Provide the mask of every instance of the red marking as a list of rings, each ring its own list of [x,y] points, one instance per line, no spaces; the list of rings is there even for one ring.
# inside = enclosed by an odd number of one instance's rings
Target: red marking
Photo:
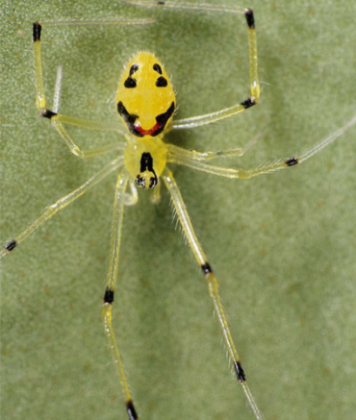
[[[140,134],[144,136],[145,135],[152,135],[158,130],[161,128],[161,124],[157,122],[151,129],[147,130],[143,129],[140,125],[134,125],[135,130],[140,133]]]

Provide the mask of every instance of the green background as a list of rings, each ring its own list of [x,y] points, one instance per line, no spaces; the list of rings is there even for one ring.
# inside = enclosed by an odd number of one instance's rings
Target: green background
[[[356,415],[355,380],[356,317],[355,308],[356,239],[355,216],[356,129],[301,166],[248,181],[231,181],[180,167],[173,168],[198,236],[221,283],[221,295],[252,391],[266,419],[301,420],[354,419]],[[1,243],[11,239],[42,213],[45,207],[77,187],[114,157],[105,155],[86,162],[73,157],[47,120],[38,118],[35,101],[31,22],[49,19],[133,17],[157,16],[155,26],[56,27],[43,29],[44,79],[50,107],[58,64],[64,68],[61,111],[69,115],[112,121],[116,118],[113,98],[122,67],[137,50],[152,50],[162,60],[178,94],[179,118],[202,114],[239,102],[249,96],[247,33],[243,15],[143,10],[110,1],[8,1],[3,2],[1,109]],[[47,223],[2,262],[1,283],[2,333],[1,418],[7,420],[126,419],[100,317],[107,268],[115,174]],[[167,190],[163,190],[162,202],[154,207],[143,190],[138,205],[125,209],[120,271],[113,322],[141,420],[254,418],[229,367],[205,282],[179,230],[175,229]],[[237,117],[212,126],[169,134],[167,141],[202,151],[242,146],[260,132],[265,135],[245,157],[222,163],[248,169],[307,149],[348,121],[356,110],[355,1],[292,2],[251,1],[248,5],[255,10],[262,92],[260,105]],[[72,137],[85,149],[114,141],[116,134],[69,129]]]

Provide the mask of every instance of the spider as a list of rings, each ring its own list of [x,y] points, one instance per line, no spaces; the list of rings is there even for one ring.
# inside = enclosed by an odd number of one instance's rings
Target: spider
[[[203,126],[235,115],[255,106],[259,102],[260,94],[257,67],[257,47],[254,15],[252,9],[244,9],[244,13],[247,25],[249,42],[251,95],[232,107],[204,115],[178,120],[174,120],[177,103],[172,85],[161,61],[151,53],[139,52],[129,62],[121,76],[115,102],[117,111],[122,124],[111,124],[85,120],[60,114],[57,105],[51,110],[47,108],[43,84],[41,50],[41,24],[37,22],[33,24],[33,34],[36,82],[36,105],[41,116],[48,119],[61,136],[72,153],[79,158],[87,158],[110,152],[120,151],[119,156],[81,186],[52,205],[32,224],[13,240],[9,241],[0,252],[0,257],[10,253],[25,239],[58,211],[64,208],[82,195],[113,171],[118,171],[116,186],[109,267],[103,302],[103,317],[104,327],[127,410],[129,420],[138,418],[115,337],[112,325],[112,313],[118,270],[120,244],[124,205],[135,205],[138,200],[137,188],[151,191],[152,202],[158,202],[160,198],[160,189],[163,182],[171,195],[174,207],[191,250],[206,280],[208,288],[229,355],[235,369],[237,380],[241,385],[256,419],[261,419],[262,415],[247,384],[246,375],[241,364],[220,299],[217,278],[197,238],[175,179],[169,167],[170,163],[182,165],[208,173],[233,179],[238,178],[245,179],[298,165],[312,156],[328,145],[356,123],[356,116],[340,129],[303,154],[250,170],[229,169],[209,164],[212,159],[241,156],[248,150],[249,146],[216,152],[198,152],[184,149],[164,142],[163,137],[170,130],[188,129]],[[97,149],[86,151],[80,149],[73,141],[65,129],[65,125],[73,125],[90,129],[110,129],[116,131],[126,139],[125,143],[117,142]],[[190,3],[176,4],[156,2],[156,6],[212,10],[222,10],[222,6],[215,8],[206,5],[198,7]],[[130,2],[139,5],[146,5],[140,2]],[[131,193],[126,193],[129,185]]]

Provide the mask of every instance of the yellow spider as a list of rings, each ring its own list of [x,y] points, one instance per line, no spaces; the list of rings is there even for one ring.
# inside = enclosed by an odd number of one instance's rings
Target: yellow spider
[[[247,24],[249,44],[250,78],[250,96],[231,107],[207,114],[179,120],[174,119],[177,106],[174,90],[162,63],[155,55],[149,52],[138,52],[128,63],[121,77],[115,100],[116,109],[121,122],[109,124],[67,116],[60,113],[56,106],[51,110],[47,108],[43,82],[41,51],[41,24],[37,22],[33,24],[33,32],[36,86],[36,105],[41,116],[48,119],[61,136],[72,153],[77,157],[86,158],[109,152],[119,151],[119,156],[79,187],[47,208],[41,216],[19,235],[7,243],[0,253],[1,257],[11,252],[48,219],[82,195],[114,171],[118,172],[115,195],[109,266],[104,296],[102,316],[105,330],[129,419],[136,420],[138,416],[112,326],[112,311],[118,271],[120,245],[124,205],[135,205],[138,200],[137,187],[151,191],[153,203],[159,201],[161,183],[165,185],[170,194],[185,236],[193,254],[205,278],[227,349],[235,370],[237,380],[241,385],[256,419],[263,419],[262,415],[247,384],[245,373],[235,346],[220,298],[217,278],[197,238],[178,187],[169,166],[170,163],[184,165],[211,174],[233,179],[247,179],[297,165],[303,162],[331,143],[356,123],[356,116],[344,126],[301,155],[249,170],[233,169],[212,165],[209,161],[223,157],[233,157],[242,156],[249,146],[216,152],[198,152],[184,149],[164,142],[164,136],[168,131],[194,128],[213,123],[235,115],[253,107],[258,103],[260,96],[260,87],[257,68],[257,46],[254,14],[251,9],[242,10],[186,3],[178,3],[153,2],[152,6],[206,10],[226,11],[243,13]],[[102,129],[115,131],[125,138],[125,143],[116,142],[100,148],[87,151],[81,150],[68,135],[64,125],[72,125],[90,129]],[[147,6],[147,2],[133,1],[128,3]],[[129,184],[131,194],[126,193]]]

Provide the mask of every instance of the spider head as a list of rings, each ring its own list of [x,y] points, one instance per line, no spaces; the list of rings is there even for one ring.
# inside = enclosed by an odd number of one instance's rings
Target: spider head
[[[154,137],[162,133],[171,120],[176,108],[176,101],[174,91],[167,75],[161,63],[153,54],[145,52],[140,52],[133,57],[126,67],[121,77],[116,97],[117,110],[126,128],[133,134],[138,137],[150,136]]]

